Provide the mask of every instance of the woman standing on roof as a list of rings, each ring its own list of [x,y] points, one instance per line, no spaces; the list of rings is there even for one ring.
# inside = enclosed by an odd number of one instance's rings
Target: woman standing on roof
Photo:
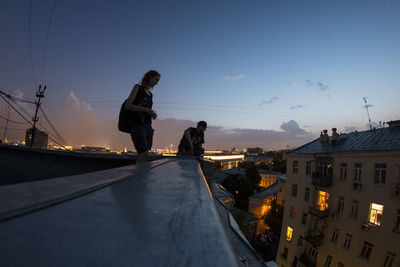
[[[154,130],[151,125],[153,120],[157,118],[156,112],[152,109],[153,103],[153,96],[150,91],[159,81],[161,76],[156,70],[150,70],[144,75],[140,84],[136,84],[133,88],[130,95],[127,100],[124,108],[132,112],[132,125],[130,134],[136,150],[138,154],[136,163],[142,163],[147,161],[148,152],[152,146]]]

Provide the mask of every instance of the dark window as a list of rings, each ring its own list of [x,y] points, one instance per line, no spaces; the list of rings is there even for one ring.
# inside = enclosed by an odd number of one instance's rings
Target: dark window
[[[386,180],[386,164],[375,164],[375,170],[374,183],[379,184],[385,184]]]
[[[394,253],[389,251],[386,256],[385,259],[384,263],[383,263],[382,267],[392,267],[394,261],[395,255]]]
[[[354,181],[357,182],[361,182],[362,170],[362,164],[360,163],[356,163],[355,166],[355,172]]]
[[[301,235],[298,240],[298,247],[301,248],[303,243],[303,238]]]
[[[340,172],[340,179],[344,181],[347,180],[347,163],[341,163]]]
[[[334,229],[333,234],[332,232],[331,242],[333,243],[337,243],[338,235],[339,235],[339,231],[338,229]]]
[[[286,247],[284,247],[284,250],[281,256],[282,256],[282,258],[286,259],[288,255],[288,248]]]
[[[352,237],[352,235],[348,234],[346,234],[345,241],[343,247],[344,249],[349,250],[351,245]]]
[[[342,197],[340,197],[338,201],[338,205],[337,212],[339,213],[343,213],[344,207],[344,198]]]
[[[400,208],[397,212],[397,217],[396,215],[395,223],[393,231],[399,233],[400,233]]]
[[[297,195],[297,184],[293,184],[292,187],[292,196],[296,197]]]
[[[307,187],[305,189],[305,195],[304,200],[308,202],[310,197],[310,189],[311,188]]]
[[[293,162],[293,173],[298,173],[298,167],[299,169],[298,161],[296,160],[294,161]]]
[[[308,161],[306,163],[306,175],[311,175],[311,163],[312,162]]]
[[[365,242],[364,243],[363,247],[361,251],[360,257],[367,260],[369,259],[371,254],[373,245],[371,243]]]
[[[354,219],[356,219],[358,217],[359,201],[355,200],[353,200],[352,204],[352,208],[350,217]]]
[[[332,259],[332,256],[328,255],[326,261],[324,265],[324,267],[329,267],[331,263]]]
[[[302,222],[300,223],[305,224],[306,224],[307,220],[308,213],[307,215],[307,213],[303,213],[302,216]]]

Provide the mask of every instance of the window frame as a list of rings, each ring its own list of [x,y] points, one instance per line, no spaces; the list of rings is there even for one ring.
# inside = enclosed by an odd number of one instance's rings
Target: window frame
[[[372,244],[368,242],[364,241],[364,243],[360,254],[360,258],[367,260],[369,260],[370,257],[372,252],[373,244]]]

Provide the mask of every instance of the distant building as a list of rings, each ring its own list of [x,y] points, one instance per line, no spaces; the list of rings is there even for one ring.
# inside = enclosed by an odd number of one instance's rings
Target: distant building
[[[100,147],[84,146],[82,146],[81,149],[81,151],[85,152],[100,153],[104,153],[108,152],[106,148]]]
[[[249,197],[249,213],[259,218],[261,218],[269,211],[271,207],[270,205],[273,200],[276,199],[276,195],[278,190],[278,185],[279,184],[275,183],[269,187],[268,188]]]
[[[281,173],[279,172],[268,170],[259,169],[258,172],[261,177],[261,180],[259,186],[265,188],[269,187],[277,181],[279,175],[281,175]]]
[[[26,146],[29,146],[39,148],[47,148],[48,144],[48,134],[45,132],[38,130],[40,129],[35,128],[34,132],[33,130],[33,128],[31,128],[26,131],[25,142]],[[32,140],[33,138],[33,142],[32,144]],[[34,133],[34,137],[33,134],[33,132]]]
[[[239,162],[243,161],[244,159],[244,155],[206,155],[206,153],[203,157],[204,159],[208,159],[221,164],[223,170],[228,169],[234,168],[238,166]]]
[[[230,211],[230,212],[239,226],[248,241],[254,241],[256,237],[257,233],[257,227],[258,223],[260,220],[244,211],[241,210],[235,207],[233,207]]]
[[[281,205],[284,205],[285,200],[286,188],[286,174],[281,174],[283,175],[278,176],[278,186],[277,199],[277,203]]]
[[[261,148],[258,147],[254,148],[247,148],[247,150],[246,154],[258,155],[263,153],[263,149]]]
[[[400,130],[399,121],[389,123],[388,128],[345,134],[338,134],[334,128],[332,136],[328,136],[326,129],[319,138],[298,148],[287,154],[287,188],[281,238],[276,262],[281,266],[382,266],[387,267],[400,265]]]

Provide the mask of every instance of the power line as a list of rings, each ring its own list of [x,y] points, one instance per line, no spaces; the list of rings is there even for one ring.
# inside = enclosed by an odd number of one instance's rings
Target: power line
[[[1,118],[9,122],[20,124],[26,124],[28,123],[14,121],[6,118],[7,117],[4,117],[0,115],[0,119]]]
[[[30,0],[29,8],[28,27],[28,42],[30,53],[30,57],[32,73],[33,76],[34,86],[36,86],[36,77],[34,67],[33,59],[32,42],[32,21],[32,10],[33,0]]]
[[[67,144],[67,143],[64,139],[59,133],[53,125],[41,107],[39,107],[40,110],[46,121],[50,126],[54,132],[55,134],[63,144]]]
[[[36,104],[35,103],[34,101],[31,101],[19,98],[6,93],[4,91],[0,90],[0,94],[2,94],[7,97],[15,100],[18,101],[32,104]]]
[[[21,114],[13,105],[10,105],[11,108],[15,110],[13,111],[16,111],[28,124],[32,125],[32,123]],[[4,96],[0,94],[0,97],[4,99],[6,101],[5,97]]]

